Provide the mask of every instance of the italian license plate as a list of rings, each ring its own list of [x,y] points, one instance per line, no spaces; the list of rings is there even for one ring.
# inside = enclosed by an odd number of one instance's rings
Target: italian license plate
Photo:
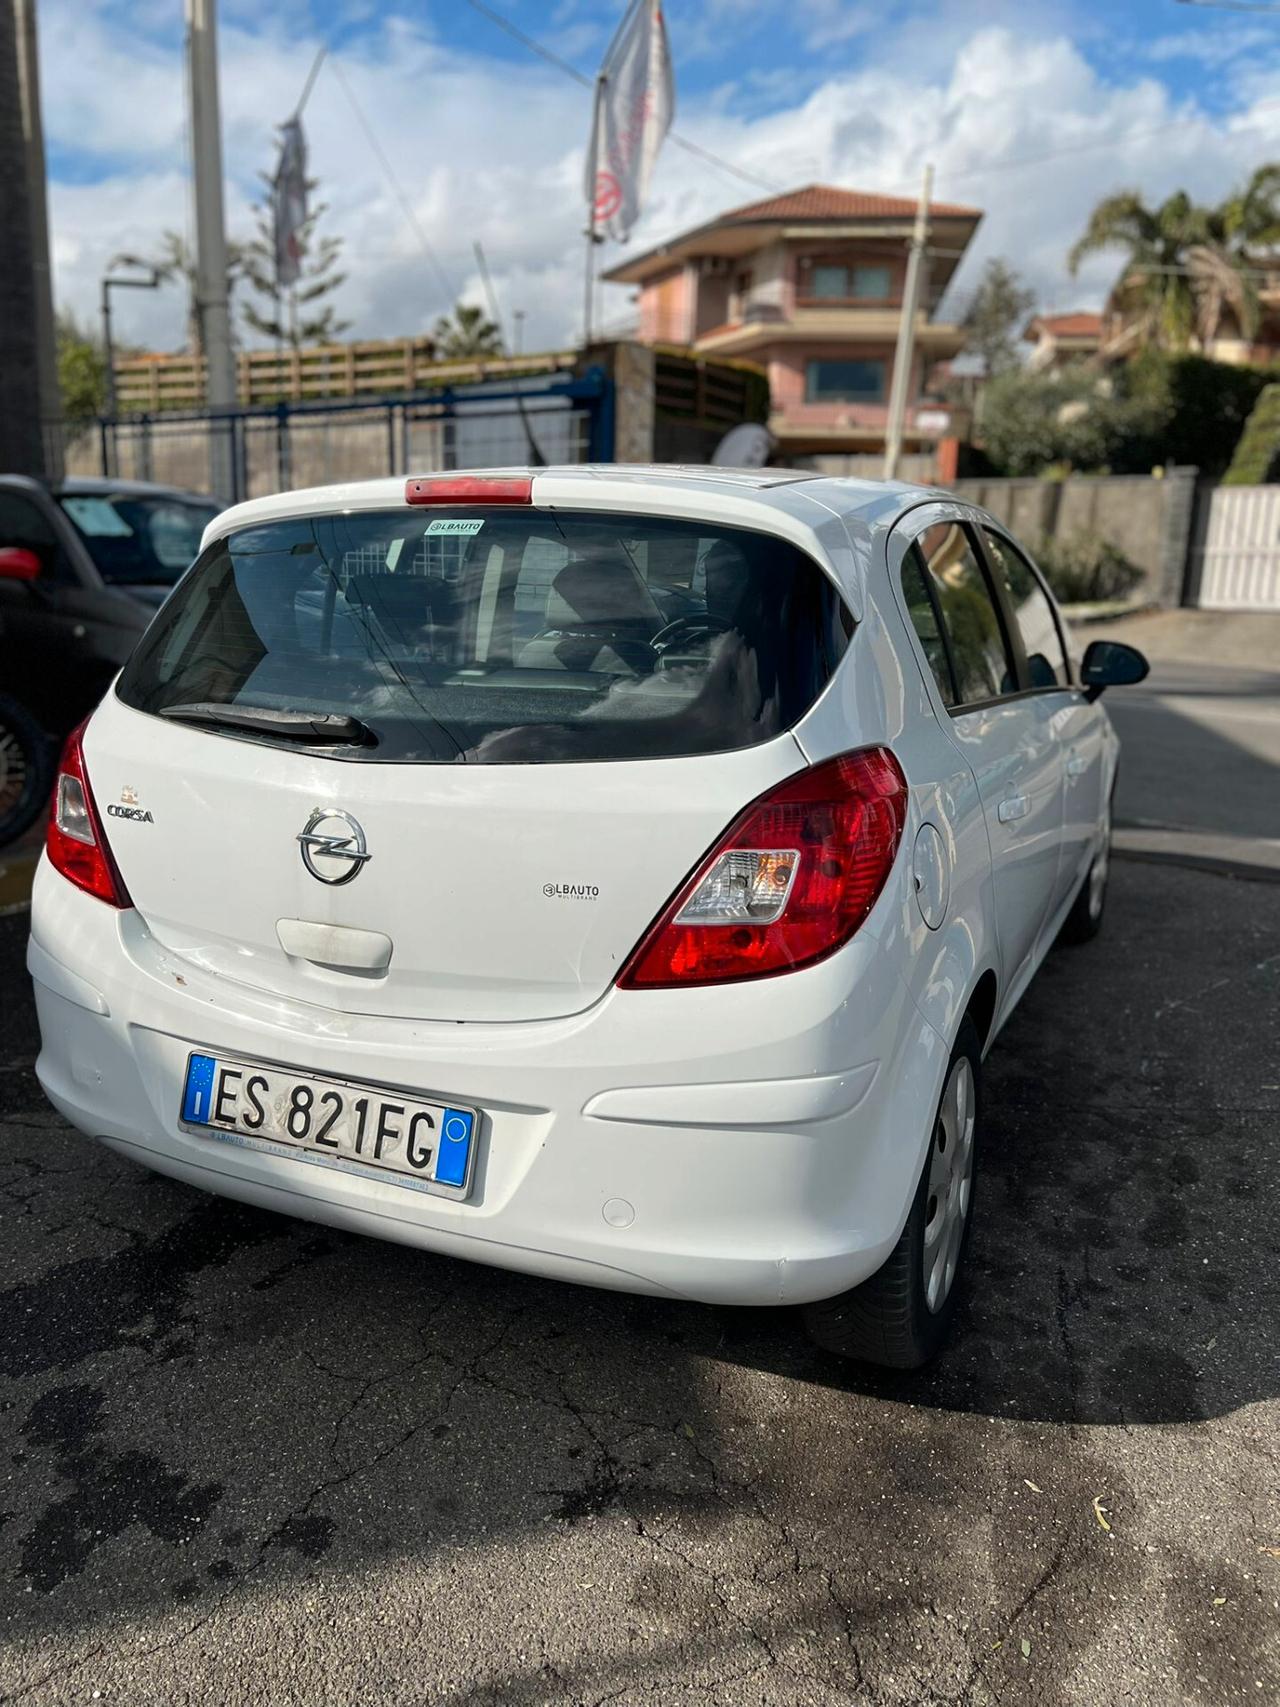
[[[212,1138],[286,1146],[310,1159],[325,1159],[340,1166],[381,1170],[459,1198],[469,1190],[476,1126],[475,1110],[414,1100],[388,1090],[326,1079],[233,1059],[192,1052],[187,1063],[180,1115],[182,1123]]]

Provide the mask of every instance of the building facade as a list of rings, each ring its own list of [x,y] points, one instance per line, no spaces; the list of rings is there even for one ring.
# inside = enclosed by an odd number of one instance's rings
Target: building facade
[[[1079,311],[1055,314],[1038,314],[1032,317],[1023,331],[1022,338],[1033,346],[1027,361],[1028,369],[1037,372],[1057,372],[1077,361],[1085,360],[1097,355],[1103,340],[1103,316],[1098,312]]]
[[[640,341],[685,346],[701,354],[749,360],[767,369],[773,402],[770,423],[782,457],[882,451],[915,204],[913,200],[816,185],[732,211],[610,269],[605,280],[638,287]],[[907,450],[928,450],[953,427],[953,407],[931,394],[930,371],[959,351],[965,339],[960,327],[936,320],[935,310],[982,217],[978,209],[935,203],[930,212],[928,259],[918,318],[904,445]]]

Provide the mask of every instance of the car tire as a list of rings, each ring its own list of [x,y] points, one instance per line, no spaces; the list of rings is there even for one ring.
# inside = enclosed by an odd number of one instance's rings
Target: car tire
[[[1108,801],[1101,843],[1072,906],[1060,930],[1059,941],[1074,945],[1088,942],[1098,935],[1102,925],[1105,908],[1111,853],[1112,825],[1111,805]]]
[[[981,1117],[981,1048],[974,1022],[966,1015],[950,1057],[922,1171],[904,1229],[888,1260],[873,1277],[837,1297],[809,1305],[804,1312],[809,1335],[819,1346],[838,1355],[897,1369],[916,1369],[934,1358],[947,1338],[958,1297],[958,1281],[969,1242]]]
[[[17,839],[35,822],[47,802],[52,785],[54,769],[54,747],[50,737],[20,703],[0,693],[0,848]]]

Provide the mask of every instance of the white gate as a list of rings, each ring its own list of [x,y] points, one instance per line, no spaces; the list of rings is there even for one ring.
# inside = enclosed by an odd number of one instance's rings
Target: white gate
[[[1198,604],[1203,608],[1280,610],[1280,485],[1217,488],[1211,493],[1201,558]]]

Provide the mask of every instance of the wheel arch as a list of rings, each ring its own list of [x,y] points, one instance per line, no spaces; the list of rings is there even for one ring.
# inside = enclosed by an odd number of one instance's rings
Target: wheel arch
[[[963,1014],[972,1020],[978,1034],[980,1046],[984,1057],[992,1037],[998,997],[998,981],[994,970],[988,967],[980,975],[970,995]]]

